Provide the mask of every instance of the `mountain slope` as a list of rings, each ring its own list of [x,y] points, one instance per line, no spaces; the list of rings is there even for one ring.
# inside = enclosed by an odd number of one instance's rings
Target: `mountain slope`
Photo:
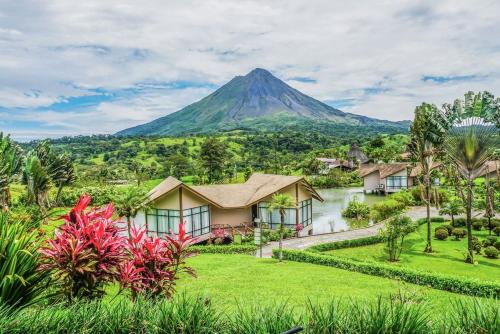
[[[173,113],[142,125],[120,131],[116,135],[172,135],[210,132],[242,128],[247,129],[275,130],[287,125],[299,127],[304,124],[321,123],[336,125],[367,126],[376,126],[393,128],[403,130],[408,127],[408,122],[393,122],[374,119],[368,117],[343,112],[306,95],[288,85],[265,70],[257,68],[244,76],[237,76],[214,92],[201,100]]]

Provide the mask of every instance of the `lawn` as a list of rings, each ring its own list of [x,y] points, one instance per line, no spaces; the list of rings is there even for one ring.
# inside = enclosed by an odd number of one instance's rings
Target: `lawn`
[[[404,290],[405,294],[414,296],[415,300],[426,300],[439,310],[448,305],[451,299],[464,298],[470,298],[464,296],[420,286],[404,283],[393,280],[318,265],[288,261],[280,264],[275,259],[261,259],[246,255],[234,255],[202,254],[189,260],[189,264],[195,268],[198,278],[184,277],[179,281],[178,288],[180,292],[185,291],[189,294],[200,294],[209,296],[220,306],[234,308],[239,304],[243,306],[254,303],[263,304],[288,301],[290,304],[302,308],[309,297],[312,301],[325,302],[334,298],[374,300],[378,295],[387,296]]]
[[[432,238],[434,253],[428,254],[423,252],[426,244],[426,225],[421,225],[417,232],[410,234],[404,244],[404,249],[399,262],[394,263],[392,265],[410,267],[431,272],[436,272],[485,280],[496,281],[500,281],[500,259],[489,259],[482,255],[476,255],[475,260],[478,264],[472,265],[464,263],[465,254],[467,247],[467,241],[466,237],[457,242],[451,238],[443,241]],[[373,245],[335,250],[327,252],[336,256],[351,258],[356,260],[386,262],[387,256],[385,250],[385,244],[377,244]],[[473,231],[473,234],[482,241],[488,234],[487,230]],[[432,223],[432,232],[434,237],[434,228],[440,225],[440,223]]]

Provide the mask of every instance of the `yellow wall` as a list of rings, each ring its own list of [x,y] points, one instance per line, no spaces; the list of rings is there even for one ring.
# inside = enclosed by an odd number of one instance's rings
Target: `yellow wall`
[[[187,189],[183,188],[183,209],[193,208],[206,205],[209,203],[198,196]]]
[[[247,208],[239,209],[221,209],[211,206],[211,213],[212,225],[218,224],[225,225],[229,225],[236,226],[246,224],[250,226],[252,225],[252,214],[251,207]]]
[[[309,191],[301,184],[299,184],[298,199],[299,203],[300,202],[304,200],[311,199],[312,197]],[[283,193],[288,194],[294,199],[296,198],[296,193],[295,184],[292,185],[287,187],[280,191],[279,193]],[[260,202],[270,202],[272,199],[272,195],[269,196],[261,200]]]
[[[179,190],[175,190],[163,196],[154,201],[152,207],[158,209],[162,209],[179,210]]]

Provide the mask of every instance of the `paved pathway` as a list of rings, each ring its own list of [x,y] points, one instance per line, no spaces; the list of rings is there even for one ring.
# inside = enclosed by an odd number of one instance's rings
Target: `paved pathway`
[[[359,229],[342,232],[338,232],[304,237],[285,240],[283,242],[283,247],[290,249],[303,249],[315,245],[328,242],[346,240],[355,239],[377,235],[379,230],[382,228],[382,224],[378,224],[370,227]],[[405,214],[413,219],[421,218],[426,216],[426,207],[411,207]],[[278,246],[278,242],[271,242],[271,243],[262,248],[262,256],[268,258],[272,257],[272,249],[277,248]],[[438,210],[431,208],[431,216],[435,216],[438,215]],[[260,256],[259,250],[256,256]]]

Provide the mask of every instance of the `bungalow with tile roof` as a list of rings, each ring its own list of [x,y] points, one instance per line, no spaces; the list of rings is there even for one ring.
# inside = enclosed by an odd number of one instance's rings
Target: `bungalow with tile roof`
[[[420,164],[414,167],[408,163],[400,162],[395,163],[387,163],[360,165],[359,174],[363,179],[364,183],[364,192],[367,193],[385,193],[384,194],[396,192],[402,189],[411,187],[418,183],[417,178],[422,174],[422,168]],[[434,162],[431,168],[431,170],[442,167],[442,163],[438,162]]]
[[[272,230],[280,225],[280,216],[277,210],[270,212],[268,207],[273,195],[277,193],[285,193],[291,195],[295,200],[297,208],[290,208],[286,210],[285,227],[295,228],[299,224],[303,224],[304,230],[300,233],[304,234],[312,230],[312,199],[323,200],[315,190],[303,177],[263,174],[255,173],[245,183],[190,186],[171,176],[166,179],[149,193],[150,209],[145,212],[140,212],[134,219],[134,225],[141,227],[145,227],[150,235],[167,235],[171,230],[177,233],[179,222],[183,221],[186,225],[186,230],[200,241],[207,239],[212,231],[217,228],[232,228],[253,227],[256,217],[263,223],[267,223]]]

